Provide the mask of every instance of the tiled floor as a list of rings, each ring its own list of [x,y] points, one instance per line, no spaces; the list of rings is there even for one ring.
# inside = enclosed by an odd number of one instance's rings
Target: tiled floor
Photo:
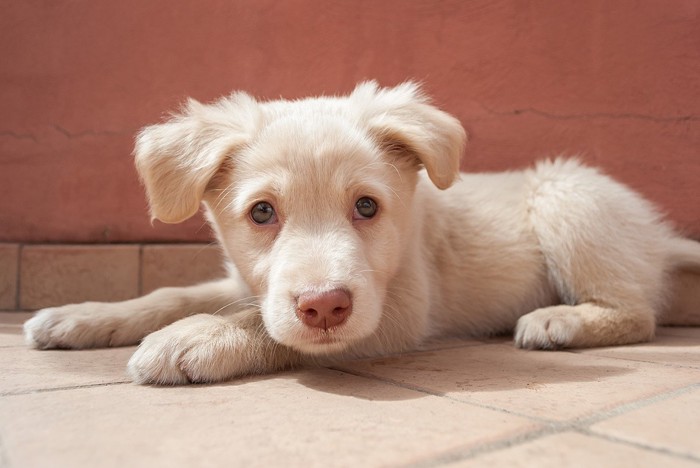
[[[653,344],[573,352],[536,352],[517,350],[505,338],[485,341],[454,339],[431,343],[413,354],[346,363],[331,369],[306,369],[212,385],[173,387],[136,386],[128,381],[123,370],[133,348],[81,351],[35,351],[23,346],[20,325],[31,314],[19,312],[0,313],[0,365],[3,370],[0,386],[0,465],[4,467],[269,466],[527,466],[638,467],[700,466],[700,328],[663,328]]]
[[[700,465],[700,328],[661,328],[655,343],[571,352],[537,352],[516,350],[508,338],[486,340],[450,339],[427,344],[421,351],[405,355],[351,362],[328,369],[306,369],[214,385],[177,387],[152,387],[132,385],[125,373],[125,365],[134,348],[76,351],[35,351],[24,346],[20,324],[32,314],[14,311],[83,301],[128,299],[161,286],[188,284],[223,274],[216,248],[194,245],[50,246],[0,244],[0,310],[0,347],[0,467],[66,467],[371,466],[667,467]]]

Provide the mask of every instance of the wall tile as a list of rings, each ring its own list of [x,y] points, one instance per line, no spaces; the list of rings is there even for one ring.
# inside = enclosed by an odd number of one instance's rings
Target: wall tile
[[[22,249],[20,275],[20,308],[25,309],[35,309],[85,301],[118,301],[132,298],[138,296],[139,246],[135,245],[82,246],[50,245],[26,246]]]
[[[143,246],[142,265],[142,292],[146,293],[165,286],[185,286],[224,277],[226,273],[223,263],[223,256],[218,246],[201,244],[188,244],[184,245],[147,245]]]
[[[17,275],[19,252],[19,244],[0,244],[0,309],[15,309],[17,305]]]

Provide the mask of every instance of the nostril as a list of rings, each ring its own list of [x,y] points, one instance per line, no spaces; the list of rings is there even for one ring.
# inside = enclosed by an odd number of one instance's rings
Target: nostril
[[[314,309],[311,308],[311,309],[300,310],[306,317],[313,318],[317,316],[318,314],[318,312]]]
[[[302,322],[311,327],[326,329],[337,326],[343,323],[351,313],[352,305],[352,301],[348,292],[342,289],[335,289],[331,290],[318,292],[306,292],[301,294],[297,299],[297,315]]]

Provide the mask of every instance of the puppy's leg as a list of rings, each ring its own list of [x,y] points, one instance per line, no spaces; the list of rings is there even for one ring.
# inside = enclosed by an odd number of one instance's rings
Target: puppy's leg
[[[601,306],[590,302],[576,305],[560,305],[538,309],[521,317],[518,321],[515,334],[515,343],[518,347],[532,349],[557,349],[567,347],[591,347],[641,342],[653,339],[655,326],[653,311],[642,306],[621,308]]]
[[[258,309],[248,309],[231,316],[219,316],[200,314],[185,318],[146,337],[128,363],[128,372],[136,383],[173,384],[217,382],[244,375],[265,373],[291,367],[302,362],[301,354],[277,343],[266,332]]]
[[[549,348],[602,346],[648,341],[654,337],[656,315],[663,305],[668,284],[665,241],[673,236],[671,230],[661,222],[654,209],[638,195],[607,177],[574,162],[559,161],[539,166],[531,176],[532,192],[528,200],[528,214],[546,263],[549,277],[564,305],[542,308],[521,317],[516,326],[516,345],[528,348]]]
[[[40,349],[57,348],[70,348],[74,349],[132,345],[137,343],[148,334],[182,318],[199,313],[214,313],[234,304],[247,296],[247,288],[234,279],[227,279],[183,288],[162,288],[140,298],[114,303],[104,303],[90,302],[45,309],[40,311],[24,325],[25,336],[28,343]]]

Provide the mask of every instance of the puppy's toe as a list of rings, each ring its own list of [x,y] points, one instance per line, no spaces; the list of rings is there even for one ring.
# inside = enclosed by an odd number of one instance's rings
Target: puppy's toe
[[[39,310],[24,326],[25,341],[31,346],[41,349],[61,348],[66,349],[81,349],[135,344],[139,337],[139,332],[132,327],[124,326],[124,322],[119,313],[115,315],[113,305],[89,302]]]
[[[219,317],[210,315],[195,315],[175,323],[146,337],[128,363],[128,372],[135,382],[143,384],[150,383],[164,385],[175,385],[189,383],[202,383],[222,381],[239,374],[250,373],[251,369],[246,367],[245,362],[247,340],[244,332]]]
[[[25,340],[27,344],[36,348],[43,349],[51,347],[52,342],[51,331],[55,322],[55,309],[43,309],[38,312],[30,319],[24,323],[23,328]]]
[[[25,323],[23,327],[26,343],[38,349],[65,348],[71,348],[76,349],[96,346],[101,344],[94,339],[104,331],[86,321],[79,306],[64,306],[56,308],[49,308],[41,310]]]
[[[562,309],[558,307],[550,307],[539,309],[521,317],[518,321],[515,331],[515,343],[517,347],[531,349],[558,349],[572,346],[582,326],[582,321],[578,314],[568,308]]]
[[[181,351],[178,348],[178,343],[165,339],[156,332],[146,337],[130,359],[127,366],[127,372],[134,382],[140,384],[176,385],[189,383],[189,379],[179,367],[177,362]]]

